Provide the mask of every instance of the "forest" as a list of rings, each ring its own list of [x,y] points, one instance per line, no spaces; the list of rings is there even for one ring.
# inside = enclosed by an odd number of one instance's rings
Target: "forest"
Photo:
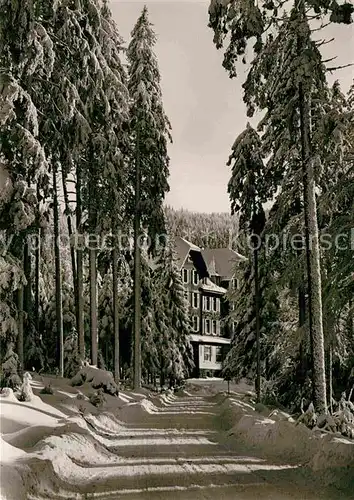
[[[106,1],[93,0],[48,2],[35,0],[20,3],[10,0],[2,3],[0,14],[1,91],[0,96],[1,135],[0,254],[1,386],[18,387],[25,369],[73,377],[84,361],[114,372],[115,380],[134,379],[138,387],[142,380],[179,380],[186,376],[191,363],[190,345],[187,339],[189,320],[179,271],[176,267],[171,244],[161,245],[158,238],[166,232],[163,199],[168,190],[170,125],[163,108],[158,64],[154,51],[156,38],[145,7],[132,31],[128,46],[124,45]]]
[[[158,62],[154,50],[156,37],[145,6],[126,43],[122,39],[106,0],[29,0],[25,2],[3,0],[0,11],[0,292],[1,386],[17,388],[26,369],[72,378],[84,362],[112,371],[117,384],[125,378],[137,389],[144,383],[174,384],[187,377],[193,367],[188,309],[173,249],[173,236],[182,236],[203,248],[231,247],[249,258],[235,270],[241,286],[228,297],[234,305],[230,319],[237,325],[223,370],[225,379],[247,378],[255,382],[258,401],[298,410],[312,402],[317,414],[333,413],[343,399],[349,403],[353,398],[354,374],[354,82],[346,89],[337,81],[329,85],[327,75],[341,70],[322,58],[321,28],[326,24],[350,24],[354,6],[325,0],[263,1],[212,1],[209,8],[209,25],[216,49],[223,50],[223,66],[230,77],[236,79],[239,63],[248,67],[242,95],[247,108],[244,131],[236,138],[229,155],[230,179],[227,187],[232,214],[198,214],[165,206],[165,197],[170,188],[168,146],[172,138],[171,125],[164,111]],[[161,235],[169,235],[162,246]]]

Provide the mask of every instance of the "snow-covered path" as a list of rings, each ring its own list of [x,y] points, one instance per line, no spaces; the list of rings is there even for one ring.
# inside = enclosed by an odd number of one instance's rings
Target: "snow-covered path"
[[[48,468],[48,478],[54,473],[56,480],[45,480],[45,471],[33,492],[28,498],[32,500],[53,499],[95,498],[105,500],[111,499],[188,500],[208,499],[219,500],[255,499],[288,500],[318,500],[328,498],[322,493],[313,493],[297,466],[273,464],[261,458],[246,454],[240,450],[232,450],[221,444],[215,423],[218,413],[218,405],[199,397],[170,398],[161,402],[160,407],[150,405],[145,412],[133,411],[133,406],[125,422],[105,414],[87,417],[86,421],[90,433],[89,438],[95,440],[90,453],[88,435],[62,435],[49,438],[42,448],[43,458],[33,458],[32,470],[42,470],[45,461]],[[58,450],[65,451],[58,459]]]

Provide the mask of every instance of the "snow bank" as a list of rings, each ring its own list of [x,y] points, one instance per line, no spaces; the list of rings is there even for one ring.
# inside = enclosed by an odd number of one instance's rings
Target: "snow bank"
[[[241,441],[259,449],[269,457],[304,461],[309,459],[313,451],[313,437],[311,431],[304,426],[299,426],[295,427],[293,423],[286,421],[279,421],[251,414],[242,416],[238,423],[232,427],[229,435],[233,436],[239,441]]]
[[[124,459],[115,455],[110,452],[91,435],[83,433],[64,433],[57,436],[53,435],[48,437],[38,444],[36,452],[39,455],[47,457],[49,449],[53,449],[60,455],[64,454],[68,457],[81,465],[91,466],[108,464],[108,465],[121,463]]]
[[[18,400],[14,393],[12,389],[6,387],[5,389],[4,387],[0,393],[0,402],[5,401],[10,402],[14,402],[18,403]]]
[[[317,451],[310,461],[310,465],[313,470],[316,471],[322,470],[328,468],[343,467],[347,467],[354,472],[354,441],[347,438],[335,436],[331,434],[322,435],[318,440],[319,443]]]
[[[1,427],[2,434],[15,432],[20,429],[29,426],[37,426],[56,427],[58,424],[58,419],[65,418],[67,417],[57,410],[41,401],[40,398],[34,397],[35,399],[28,403],[22,403],[18,401],[6,401],[8,400],[1,401],[0,409]]]
[[[141,428],[135,427],[133,428],[129,427],[119,420],[112,414],[103,413],[96,415],[89,415],[85,416],[85,421],[89,423],[93,428],[93,435],[98,439],[97,435],[104,437],[113,438],[130,436],[139,437],[143,437],[147,435],[159,436],[163,436],[167,435],[172,436],[178,436],[182,435],[195,436],[200,435],[204,436],[209,435],[214,435],[216,431],[198,430],[189,430],[170,428]]]
[[[315,471],[338,467],[354,467],[354,441],[328,433],[324,433],[319,430],[311,430],[302,424],[297,424],[294,419],[284,412],[277,410],[270,412],[268,417],[262,416],[254,410],[253,406],[243,401],[230,398],[221,403],[219,421],[220,427],[226,431],[225,438],[229,444],[233,442],[243,444],[260,452],[264,457],[289,461],[294,464],[300,462],[307,465]]]
[[[13,446],[7,442],[0,436],[1,459],[1,463],[11,463],[16,460],[25,458],[27,454],[26,452],[20,449]]]

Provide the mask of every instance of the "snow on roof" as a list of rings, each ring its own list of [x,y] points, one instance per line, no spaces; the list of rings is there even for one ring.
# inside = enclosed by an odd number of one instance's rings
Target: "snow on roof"
[[[226,279],[231,279],[234,273],[234,268],[236,263],[247,260],[246,258],[237,252],[229,248],[218,248],[216,249],[203,249],[202,252],[203,257],[207,265],[210,275],[214,276],[218,275]]]
[[[205,278],[203,282],[199,285],[199,288],[204,291],[214,293],[224,294],[228,291],[225,288],[218,286],[209,279],[211,278]]]
[[[184,263],[187,258],[190,251],[195,251],[200,253],[201,249],[197,246],[187,240],[179,236],[175,238],[175,248],[177,260],[177,264],[180,270],[182,268]]]
[[[189,336],[189,340],[193,342],[196,342],[208,344],[222,344],[229,345],[231,341],[231,340],[227,338],[208,335],[204,335],[190,334]]]

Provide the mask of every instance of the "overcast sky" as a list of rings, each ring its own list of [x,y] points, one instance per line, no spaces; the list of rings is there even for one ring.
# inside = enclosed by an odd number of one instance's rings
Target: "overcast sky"
[[[229,205],[227,186],[231,170],[226,165],[232,144],[237,135],[243,130],[247,122],[242,96],[241,86],[245,75],[240,73],[239,78],[230,80],[222,65],[222,51],[217,51],[213,43],[213,31],[207,27],[209,1],[187,0],[174,1],[170,0],[141,2],[133,0],[111,0],[111,8],[121,34],[125,41],[129,41],[130,33],[144,5],[148,6],[151,21],[154,25],[158,40],[155,50],[159,61],[165,110],[170,119],[172,127],[173,144],[169,146],[170,162],[170,184],[171,190],[167,197],[167,203],[176,208],[184,208],[201,212],[229,212]],[[325,31],[327,36],[336,38],[336,41],[326,47],[326,57],[338,55],[338,59],[332,63],[336,65],[350,62],[350,52],[354,54],[354,26],[332,26]],[[348,68],[338,72],[332,79],[338,78],[347,89],[353,76],[353,68]]]

